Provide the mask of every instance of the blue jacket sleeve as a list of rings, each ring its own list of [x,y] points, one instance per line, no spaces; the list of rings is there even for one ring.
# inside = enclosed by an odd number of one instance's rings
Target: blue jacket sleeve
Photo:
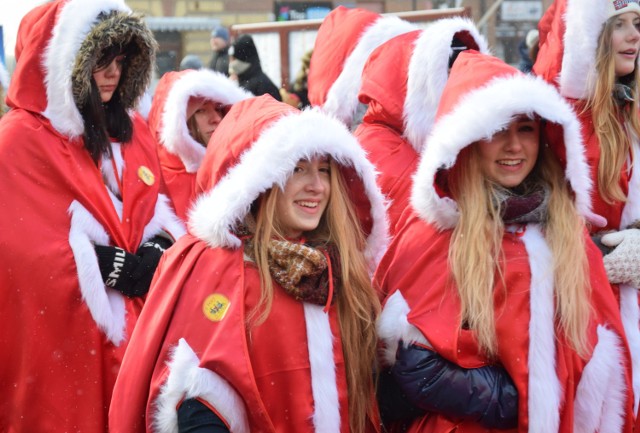
[[[230,431],[219,416],[198,399],[193,398],[183,401],[177,409],[178,421],[178,433],[229,433]]]
[[[518,394],[515,385],[505,369],[497,365],[493,365],[472,369],[465,369],[445,359],[434,351],[417,345],[406,347],[400,343],[395,363],[391,370],[392,374],[409,401],[426,411],[437,412],[454,419],[474,420],[486,428],[505,429],[517,427],[518,415]]]

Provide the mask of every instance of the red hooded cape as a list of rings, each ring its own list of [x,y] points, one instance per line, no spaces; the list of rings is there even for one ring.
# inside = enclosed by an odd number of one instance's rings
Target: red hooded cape
[[[390,16],[384,17],[372,12],[357,8],[349,9],[339,5],[324,20],[318,31],[311,60],[308,77],[308,97],[312,106],[320,106],[350,127],[358,105],[357,95],[360,87],[362,70],[368,57],[374,49],[386,41],[400,34],[415,30],[415,26],[396,17]]]
[[[208,148],[198,179],[198,190],[203,191],[190,214],[190,233],[167,252],[160,265],[144,310],[134,333],[115,388],[110,414],[110,432],[176,431],[176,408],[183,399],[197,397],[207,402],[227,423],[232,432],[349,432],[345,372],[335,305],[324,312],[323,307],[295,301],[276,284],[272,310],[264,324],[246,330],[247,313],[256,305],[260,292],[259,276],[254,265],[244,260],[242,242],[233,233],[233,227],[242,220],[257,197],[275,184],[282,185],[299,160],[317,154],[329,154],[338,162],[353,194],[370,203],[363,224],[368,235],[366,253],[373,267],[386,244],[386,229],[382,196],[376,188],[372,167],[356,141],[340,123],[317,111],[300,112],[267,96],[236,103],[215,132],[218,146]]]
[[[228,106],[252,96],[222,74],[208,70],[186,70],[178,72],[169,72],[163,75],[156,87],[149,116],[149,126],[158,143],[158,153],[162,170],[163,179],[170,199],[178,216],[186,223],[188,210],[194,198],[196,173],[204,157],[205,147],[191,137],[187,125],[187,120],[192,113],[187,113],[187,105],[191,97],[202,97],[223,105]],[[210,144],[215,145],[213,139]]]
[[[456,37],[472,49],[488,52],[487,44],[470,20],[457,17],[435,21],[426,30],[414,31],[396,36],[374,50],[364,67],[359,95],[360,102],[368,105],[367,111],[355,134],[378,171],[378,185],[389,202],[388,216],[392,235],[397,228],[401,215],[408,205],[411,188],[411,178],[417,166],[419,155],[432,126],[442,90],[447,80],[452,39]]]
[[[470,51],[461,54],[453,67],[442,97],[433,131],[416,173],[412,193],[412,212],[382,259],[375,280],[388,295],[379,324],[379,333],[386,346],[386,363],[392,364],[399,340],[428,344],[447,359],[465,368],[474,368],[493,363],[501,363],[515,383],[519,396],[518,432],[556,432],[593,431],[629,432],[633,430],[629,355],[615,298],[609,288],[598,250],[585,234],[590,268],[592,319],[588,328],[588,339],[594,348],[586,359],[580,359],[560,332],[554,311],[553,258],[540,226],[533,223],[520,226],[518,231],[506,231],[502,241],[504,285],[498,277],[494,293],[497,359],[492,360],[482,355],[473,331],[462,329],[459,296],[451,280],[448,256],[451,233],[458,220],[457,205],[435,184],[435,175],[446,177],[447,169],[453,166],[460,151],[470,144],[490,136],[507,125],[512,117],[521,113],[533,113],[559,126],[563,132],[557,145],[565,147],[568,157],[565,175],[575,194],[576,205],[581,215],[589,215],[589,194],[588,169],[583,155],[577,120],[570,108],[551,86],[530,76],[525,76],[498,59]],[[409,432],[483,432],[488,430],[475,422],[451,420],[434,412],[414,421]]]
[[[142,299],[130,299],[103,285],[93,244],[115,245],[134,253],[141,243],[166,228],[178,236],[179,228],[166,200],[158,197],[160,173],[153,141],[144,121],[135,116],[133,139],[114,157],[120,167],[122,203],[108,192],[101,174],[78,136],[84,127],[71,95],[70,70],[57,66],[57,62],[73,64],[78,47],[93,25],[94,18],[103,10],[130,11],[124,2],[112,1],[108,7],[96,2],[72,0],[50,2],[31,11],[21,23],[16,54],[17,64],[8,98],[12,110],[0,121],[0,225],[3,229],[1,238],[0,313],[9,325],[0,332],[0,394],[0,431],[65,431],[106,432],[107,414],[112,390],[128,338],[142,306]]]

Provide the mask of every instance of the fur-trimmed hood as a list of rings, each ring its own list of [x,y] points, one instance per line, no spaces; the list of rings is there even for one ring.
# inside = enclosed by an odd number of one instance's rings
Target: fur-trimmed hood
[[[566,153],[565,176],[575,194],[575,201],[579,213],[588,218],[592,217],[590,193],[592,187],[580,132],[580,124],[572,109],[553,87],[540,78],[523,74],[499,59],[470,50],[460,54],[452,69],[443,93],[433,129],[421,158],[414,180],[411,202],[420,217],[427,222],[434,224],[441,229],[453,228],[457,224],[458,216],[457,204],[449,197],[441,196],[442,192],[435,182],[436,173],[453,167],[461,150],[474,142],[488,138],[508,125],[515,115],[522,114],[535,114],[562,128],[561,143],[553,143],[553,148]]]
[[[386,41],[398,35],[418,29],[414,25],[393,16],[383,17],[377,14],[360,9],[350,9],[340,6],[332,11],[324,20],[318,31],[310,66],[308,80],[308,93],[311,106],[322,106],[325,111],[335,116],[350,127],[358,104],[357,94],[360,88],[362,70],[368,57],[374,49]]]
[[[228,106],[253,96],[222,74],[205,69],[165,73],[157,85],[148,119],[150,128],[160,145],[170,153],[178,156],[189,173],[195,173],[200,166],[205,153],[205,148],[190,135],[187,125],[187,105],[191,97],[202,97],[220,104]]]
[[[202,166],[198,172],[196,193],[202,193],[189,213],[189,231],[212,247],[238,248],[240,241],[233,233],[235,226],[244,219],[254,201],[263,193],[275,185],[282,187],[300,159],[320,154],[328,154],[340,165],[351,196],[358,203],[357,208],[367,210],[359,214],[367,240],[366,254],[372,267],[376,265],[387,244],[388,232],[383,198],[375,183],[374,169],[357,141],[341,123],[316,109],[299,111],[266,95],[236,103],[225,117],[214,134],[217,145],[208,147]]]
[[[366,114],[369,122],[381,122],[402,133],[416,151],[420,153],[433,124],[441,94],[449,75],[449,58],[453,52],[451,45],[454,37],[462,41],[468,47],[489,55],[488,44],[472,22],[467,18],[455,17],[436,21],[426,29],[403,34],[387,41],[372,53],[364,68],[362,75],[362,85],[358,96],[361,103],[369,104],[376,101]]]
[[[84,126],[77,104],[85,99],[89,91],[92,72],[104,49],[112,44],[133,42],[140,53],[127,59],[127,67],[121,79],[118,89],[123,105],[127,108],[134,108],[150,82],[155,59],[156,43],[153,35],[139,16],[133,13],[123,0],[56,0],[35,8],[24,17],[19,28],[15,53],[17,63],[7,100],[10,107],[21,108],[43,115],[60,134],[73,138],[82,135]]]
[[[604,27],[609,15],[610,0],[557,0],[546,12],[539,24],[540,38],[539,42],[540,48],[533,70],[535,74],[542,76],[545,80],[558,86],[562,95],[569,98],[578,99],[586,99],[592,94],[596,77],[595,62],[599,35]]]

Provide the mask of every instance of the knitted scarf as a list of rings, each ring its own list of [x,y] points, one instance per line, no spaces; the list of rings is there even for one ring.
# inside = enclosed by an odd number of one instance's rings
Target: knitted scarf
[[[335,292],[338,286],[338,280],[340,273],[339,256],[335,247],[331,245],[323,245],[315,247],[311,245],[278,239],[271,239],[267,248],[269,270],[272,277],[289,295],[293,296],[296,300],[326,306],[332,305],[335,300]],[[246,255],[255,261],[253,237],[249,237],[245,243],[244,251]]]
[[[542,223],[546,221],[548,209],[548,204],[550,193],[549,187],[539,182],[526,181],[522,185],[516,188],[510,189],[500,187],[496,189],[497,194],[495,198],[500,204],[502,218],[505,224]]]

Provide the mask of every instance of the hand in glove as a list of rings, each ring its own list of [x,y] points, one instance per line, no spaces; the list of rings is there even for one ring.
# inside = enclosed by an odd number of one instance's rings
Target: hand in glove
[[[132,277],[135,282],[133,289],[137,296],[142,296],[148,292],[153,276],[164,251],[172,245],[171,241],[164,237],[160,236],[156,236],[141,245],[136,254],[140,259],[140,263],[134,271]]]
[[[640,287],[640,229],[628,229],[617,232],[606,234],[601,239],[602,244],[611,247],[615,247],[612,252],[604,256],[604,263],[609,281],[614,284],[623,283],[636,287]]]
[[[102,278],[105,285],[119,291],[127,296],[135,296],[133,289],[135,282],[133,276],[134,271],[140,264],[140,259],[137,255],[131,254],[121,248],[113,246],[94,245]]]

